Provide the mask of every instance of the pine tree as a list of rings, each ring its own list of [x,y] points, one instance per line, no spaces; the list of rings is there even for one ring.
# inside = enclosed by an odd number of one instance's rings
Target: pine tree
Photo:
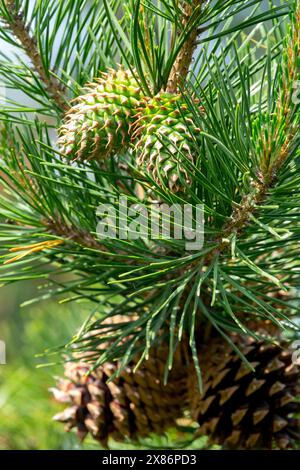
[[[152,364],[152,350],[166,349],[163,374],[151,367],[153,384],[159,378],[166,388],[183,364],[175,358],[184,351],[186,386],[181,392],[185,406],[181,413],[199,423],[199,431],[225,447],[289,448],[299,442],[298,402],[299,372],[286,343],[299,334],[299,200],[300,0],[270,1],[266,10],[260,0],[156,0],[64,0],[0,0],[0,37],[12,50],[12,54],[0,52],[0,75],[8,93],[1,101],[0,211],[1,225],[1,284],[40,279],[42,292],[33,302],[55,297],[63,301],[90,302],[91,313],[78,333],[57,353],[74,362],[87,358],[91,373],[90,379],[111,369],[110,383],[118,383],[132,366],[135,372]],[[201,205],[204,219],[204,244],[194,249],[174,233],[184,233],[184,222],[170,215],[171,237],[164,232],[153,238],[145,213],[176,205],[189,205],[193,218]],[[249,412],[243,407],[249,383],[265,380],[267,393],[259,395],[260,409],[255,409],[255,398]],[[224,398],[238,392],[243,414],[240,420]],[[273,411],[278,400],[290,400],[282,411],[282,429]],[[268,361],[281,361],[275,375],[268,375]],[[226,416],[227,432],[218,432],[216,419]],[[214,367],[204,359],[222,350]],[[246,382],[235,379],[239,369],[244,371]],[[82,422],[74,414],[71,425],[80,428]],[[71,386],[82,389],[82,376]],[[125,200],[140,216],[125,209]],[[96,438],[107,440],[109,430],[99,437],[97,427]],[[264,356],[262,342],[273,352]],[[114,227],[113,213],[122,227]],[[128,319],[124,322],[114,322],[120,315]],[[106,378],[98,387],[107,389]],[[251,419],[251,436],[247,435]],[[104,237],[103,220],[107,222]],[[256,438],[262,428],[262,439]]]

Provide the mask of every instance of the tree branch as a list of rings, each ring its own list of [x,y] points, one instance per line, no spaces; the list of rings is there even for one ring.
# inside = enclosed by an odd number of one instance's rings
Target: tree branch
[[[93,250],[107,251],[106,247],[98,242],[89,232],[73,227],[66,225],[63,221],[58,218],[57,220],[52,219],[42,220],[43,225],[46,226],[47,230],[55,235],[74,242]]]
[[[252,190],[249,194],[244,196],[239,206],[233,210],[230,222],[226,223],[223,228],[222,233],[217,241],[219,245],[207,258],[206,262],[208,262],[215,256],[222,253],[228,249],[228,238],[235,233],[242,233],[246,225],[251,221],[251,217],[259,205],[267,198],[268,192],[276,183],[278,173],[288,158],[298,132],[297,114],[299,111],[299,104],[292,100],[295,82],[299,80],[300,76],[300,69],[298,57],[300,46],[300,0],[298,0],[289,34],[286,41],[286,49],[279,72],[281,81],[277,94],[277,99],[275,109],[268,117],[267,124],[260,124],[258,139],[257,155],[260,167],[257,176],[257,181],[253,181]],[[274,142],[276,145],[274,151]]]
[[[6,19],[7,25],[13,34],[20,42],[26,54],[29,58],[33,66],[47,90],[49,95],[55,102],[60,109],[64,112],[68,107],[65,98],[65,89],[59,81],[49,72],[45,71],[35,37],[31,35],[28,27],[25,23],[23,13],[18,11],[15,0],[6,0],[6,5],[9,15]]]
[[[188,74],[194,51],[197,46],[197,40],[199,33],[198,29],[194,28],[191,32],[183,46],[180,51],[173,65],[169,78],[167,87],[167,91],[171,93],[175,93],[178,91],[178,87],[183,84]],[[193,13],[195,8],[200,7],[205,3],[205,0],[193,0],[190,2],[183,0],[182,3],[184,3],[184,11],[182,21],[182,28],[184,29],[187,25],[189,20]]]

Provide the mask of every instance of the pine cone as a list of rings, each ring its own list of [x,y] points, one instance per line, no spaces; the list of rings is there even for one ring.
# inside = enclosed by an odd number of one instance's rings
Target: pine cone
[[[185,187],[191,183],[190,172],[187,168],[185,161],[187,159],[193,162],[193,150],[194,140],[198,135],[200,130],[194,124],[192,117],[184,100],[181,95],[175,95],[168,93],[161,93],[151,99],[146,100],[145,106],[140,108],[134,126],[133,141],[137,140],[135,147],[137,155],[137,165],[149,173],[156,183],[161,186],[165,185],[173,192],[183,191]],[[190,133],[194,134],[193,138]]]
[[[257,341],[251,339],[245,340],[233,335],[233,340],[256,371],[251,370],[224,340],[218,339],[213,340],[212,344],[204,349],[200,359],[204,369],[204,394],[197,393],[198,388],[194,371],[191,372],[189,388],[192,417],[200,424],[199,434],[209,436],[212,443],[220,444],[226,448],[241,449],[267,449],[278,448],[282,449],[293,447],[296,439],[300,439],[300,420],[294,416],[300,412],[300,403],[296,399],[300,391],[300,368],[292,363],[292,353],[283,342],[278,345]]]
[[[72,159],[90,160],[95,158],[101,160],[113,154],[126,149],[130,142],[130,136],[129,129],[133,122],[142,94],[138,84],[130,72],[120,69],[116,71],[111,70],[109,74],[105,74],[99,79],[89,85],[85,94],[75,99],[76,104],[67,113],[64,124],[61,128],[58,144],[62,153]]]
[[[181,417],[186,401],[187,372],[182,357],[180,353],[175,354],[175,362],[166,386],[162,383],[168,350],[161,346],[158,350],[153,350],[149,360],[143,362],[137,371],[133,371],[136,361],[134,361],[123,371],[119,377],[110,382],[107,381],[117,369],[117,364],[104,364],[88,376],[89,366],[85,363],[67,363],[65,367],[65,378],[59,379],[57,387],[51,390],[57,401],[70,404],[68,408],[54,417],[55,420],[65,423],[68,431],[76,427],[79,438],[83,440],[89,432],[97,440],[106,446],[109,436],[119,441],[126,438],[135,439],[140,436],[146,436],[150,433],[162,434],[167,428],[175,425],[177,418]]]

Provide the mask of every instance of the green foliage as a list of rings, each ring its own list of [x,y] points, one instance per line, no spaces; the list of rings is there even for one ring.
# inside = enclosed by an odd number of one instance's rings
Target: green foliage
[[[1,36],[20,51],[22,44],[13,38],[17,34],[29,56],[32,64],[25,63],[22,57],[12,67],[11,58],[3,56],[0,62],[0,72],[9,88],[18,89],[36,102],[30,107],[9,100],[0,112],[6,134],[0,166],[3,189],[0,200],[2,257],[9,264],[0,266],[1,282],[10,283],[23,279],[42,279],[44,289],[39,300],[57,296],[65,301],[87,301],[95,304],[80,332],[68,345],[67,349],[88,350],[94,353],[95,365],[122,357],[123,367],[137,351],[142,351],[142,361],[155,341],[168,340],[171,349],[165,373],[171,368],[174,351],[184,334],[188,334],[193,355],[197,362],[195,330],[198,321],[211,325],[228,340],[228,330],[255,335],[250,326],[252,321],[268,319],[282,327],[290,326],[298,310],[296,289],[299,285],[299,136],[297,132],[300,105],[295,105],[291,114],[281,116],[280,126],[284,125],[285,146],[280,148],[276,162],[268,167],[267,178],[262,169],[259,148],[270,128],[279,131],[276,115],[282,90],[290,97],[293,92],[292,81],[300,78],[299,62],[294,63],[293,76],[282,82],[280,70],[291,71],[282,52],[288,43],[298,51],[294,31],[300,28],[299,18],[293,14],[300,2],[286,1],[277,6],[271,1],[268,12],[261,9],[261,2],[228,0],[204,3],[187,21],[183,23],[179,2],[171,0],[152,2],[145,1],[61,2],[36,2],[32,11],[28,1],[16,2],[23,10],[22,21],[31,28],[21,31],[3,0]],[[152,201],[138,198],[137,183],[145,188],[153,185],[153,177],[137,170],[134,151],[130,150],[119,158],[112,157],[108,168],[104,169],[94,162],[82,165],[65,163],[56,146],[56,127],[61,121],[62,91],[67,100],[81,93],[81,86],[109,66],[122,62],[133,70],[145,93],[153,95],[166,86],[177,58],[193,28],[199,28],[199,46],[186,83],[181,86],[182,95],[196,126],[201,129],[201,139],[195,141],[195,162],[183,157],[183,170],[193,180],[183,196],[157,184],[153,189],[153,198],[170,203],[204,204],[206,226],[204,248],[195,252],[186,252],[184,241],[161,239],[156,241],[107,239],[99,241],[96,236],[97,217],[96,210],[100,204],[110,203],[119,211],[118,203],[121,196],[126,196],[131,204],[141,204],[147,208]],[[103,319],[118,314],[137,315],[137,319],[125,325],[112,325],[113,343],[99,358],[97,347],[106,337],[86,339],[86,333],[103,328]],[[40,61],[25,48],[29,32],[36,40]],[[283,289],[291,291],[288,300],[278,300],[275,308],[273,297]],[[59,31],[65,21],[70,27],[59,37]],[[287,28],[289,12],[293,17],[293,29]],[[195,96],[200,100],[205,112],[195,105]],[[237,14],[245,15],[239,23],[233,23]],[[164,142],[166,153],[172,142]]]
[[[146,93],[155,94],[166,87],[174,62],[189,35],[196,27],[204,36],[198,43],[210,42],[214,39],[218,40],[227,35],[269,19],[278,18],[287,14],[287,5],[273,6],[266,12],[259,9],[259,0],[243,1],[230,0],[213,2],[188,0],[184,2],[173,0],[166,0],[154,2],[147,0],[143,2],[139,0],[130,0],[124,3],[124,24],[119,21],[120,12],[114,8],[108,0],[103,1],[116,42],[119,46],[124,60],[130,68],[134,63]],[[195,5],[194,11],[183,26],[182,22],[182,10],[185,3]],[[248,14],[243,22],[239,23],[234,22],[235,15],[242,15],[247,11]]]

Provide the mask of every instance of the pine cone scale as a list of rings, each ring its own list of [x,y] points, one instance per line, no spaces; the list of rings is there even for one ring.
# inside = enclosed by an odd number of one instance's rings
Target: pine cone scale
[[[256,448],[283,448],[292,447],[300,431],[299,420],[295,416],[300,410],[300,402],[296,400],[299,392],[300,369],[292,361],[292,352],[288,350],[282,352],[282,348],[287,346],[283,343],[279,345],[256,342],[249,347],[249,342],[233,335],[233,340],[238,343],[247,359],[254,368],[254,372],[249,368],[246,372],[246,366],[231,348],[221,340],[214,340],[211,345],[206,347],[202,354],[206,365],[206,372],[204,378],[204,392],[203,396],[196,392],[197,385],[194,371],[191,380],[191,405],[193,418],[199,423],[199,434],[209,436],[211,441],[229,448],[245,449]]]

